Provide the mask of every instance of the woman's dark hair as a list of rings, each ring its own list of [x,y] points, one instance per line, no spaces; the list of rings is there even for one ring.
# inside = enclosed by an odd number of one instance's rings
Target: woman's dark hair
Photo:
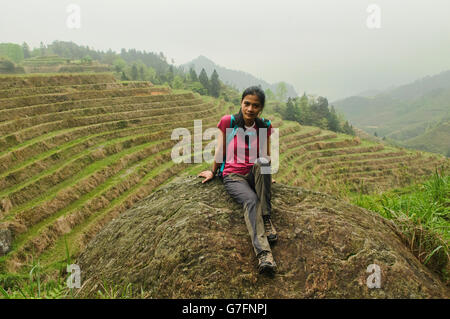
[[[251,86],[244,90],[244,91],[241,98],[241,104],[246,95],[256,95],[258,98],[263,110],[265,103],[265,94],[263,90],[258,86]],[[244,124],[245,126],[245,121],[244,121],[242,112],[242,108],[240,108],[238,113],[234,115],[236,122],[237,126],[245,129]],[[256,126],[259,128],[267,128],[267,126],[258,116],[255,120]]]

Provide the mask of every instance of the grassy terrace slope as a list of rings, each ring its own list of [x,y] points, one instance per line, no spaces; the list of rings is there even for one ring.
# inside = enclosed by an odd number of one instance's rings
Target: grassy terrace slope
[[[57,55],[52,55],[48,56],[42,56],[29,58],[22,61],[19,65],[23,67],[26,73],[51,73],[62,72],[66,73],[71,72],[106,72],[111,71],[111,67],[108,65],[101,64],[97,61],[92,61],[89,63],[84,63],[79,60],[71,60],[61,57]]]
[[[171,149],[179,141],[171,140],[172,129],[185,126],[193,133],[194,119],[203,119],[203,129],[215,126],[219,117],[228,112],[227,106],[221,102],[185,91],[172,91],[166,87],[157,87],[148,82],[116,82],[110,74],[75,74],[8,76],[0,77],[0,227],[7,227],[13,234],[12,250],[0,259],[0,270],[13,271],[30,262],[31,256],[39,257],[43,264],[50,265],[62,261],[65,256],[65,240],[72,254],[77,254],[100,228],[113,218],[147,195],[191,164],[175,164],[171,159]]]
[[[360,139],[361,138],[324,130],[314,127],[303,126],[285,121],[280,129],[280,169],[273,177],[279,182],[343,196],[347,191],[383,191],[394,187],[407,185],[433,173],[436,168],[449,167],[449,160],[442,156],[418,151],[411,151],[401,148],[387,147],[382,144]],[[296,126],[294,133],[283,133],[283,125]]]

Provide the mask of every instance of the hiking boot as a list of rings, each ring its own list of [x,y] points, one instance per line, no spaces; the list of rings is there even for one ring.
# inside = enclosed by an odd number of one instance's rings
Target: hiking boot
[[[271,221],[270,215],[263,215],[263,219],[264,225],[265,235],[266,235],[269,242],[270,243],[277,241],[278,237],[277,238],[277,233]]]
[[[259,261],[258,268],[260,274],[263,273],[267,273],[271,274],[275,273],[277,267],[272,255],[273,254],[269,251],[261,251],[263,252],[259,253],[257,257]]]

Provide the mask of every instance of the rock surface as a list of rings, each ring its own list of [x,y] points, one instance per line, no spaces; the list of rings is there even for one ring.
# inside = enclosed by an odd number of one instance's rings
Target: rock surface
[[[219,178],[202,185],[200,177],[190,176],[177,179],[163,187],[111,222],[92,240],[77,262],[81,268],[82,286],[79,296],[94,296],[101,282],[124,286],[130,283],[138,289],[142,289],[154,298],[449,298],[449,289],[408,250],[394,224],[375,213],[335,199],[329,195],[308,191],[303,188],[274,184],[272,190],[273,222],[278,232],[279,240],[272,248],[279,272],[272,278],[257,273],[257,262],[244,221],[242,208],[228,196]],[[367,281],[371,273],[365,272],[371,263],[380,266],[380,288],[368,288]]]

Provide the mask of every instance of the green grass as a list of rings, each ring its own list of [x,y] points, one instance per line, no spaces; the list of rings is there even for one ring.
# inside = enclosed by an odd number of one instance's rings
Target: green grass
[[[27,265],[26,272],[20,274],[12,273],[8,273],[0,274],[0,299],[73,299],[77,298],[78,288],[69,288],[68,283],[68,279],[70,275],[67,271],[67,266],[72,264],[71,257],[67,243],[65,241],[66,259],[57,272],[52,268],[43,266],[39,259],[33,259],[31,264]],[[119,298],[123,299],[138,298],[142,299],[148,297],[148,293],[146,293],[141,289],[136,289],[130,282],[127,286],[113,285],[103,280],[94,298],[103,299],[115,299]]]
[[[350,201],[359,206],[377,212],[384,217],[394,221],[402,232],[409,247],[422,263],[438,273],[444,281],[448,281],[450,276],[449,269],[450,212],[450,176],[444,172],[436,170],[432,177],[420,183],[406,187],[395,189],[379,194],[371,194],[367,195],[359,194],[350,195]]]

